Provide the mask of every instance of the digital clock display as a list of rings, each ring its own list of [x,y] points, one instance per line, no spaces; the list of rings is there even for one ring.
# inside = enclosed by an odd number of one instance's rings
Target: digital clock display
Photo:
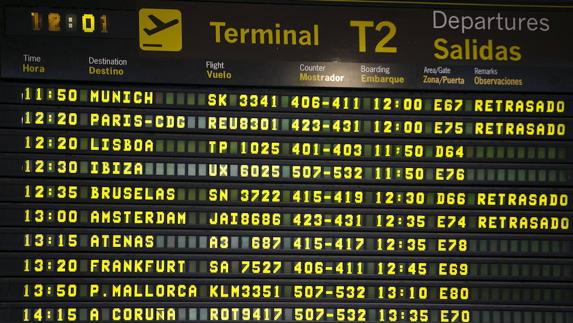
[[[102,14],[97,17],[93,14],[89,13],[85,13],[78,15],[73,13],[49,12],[46,16],[46,20],[43,12],[34,11],[30,12],[31,20],[31,29],[35,32],[40,32],[46,29],[50,32],[59,32],[63,31],[68,32],[75,32],[77,31],[85,33],[109,33],[108,15]]]

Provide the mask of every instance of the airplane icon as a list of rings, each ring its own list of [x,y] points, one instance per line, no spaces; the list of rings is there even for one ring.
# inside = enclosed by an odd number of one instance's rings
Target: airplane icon
[[[156,27],[152,29],[148,28],[144,28],[145,33],[150,36],[164,30],[173,26],[179,23],[179,19],[173,19],[169,21],[165,22],[164,22],[155,16],[155,15],[152,14],[147,17],[152,21],[155,26]]]
[[[183,20],[181,11],[174,9],[146,8],[141,8],[138,13],[139,21],[139,46],[142,51],[155,51],[178,52],[182,50],[183,42]]]

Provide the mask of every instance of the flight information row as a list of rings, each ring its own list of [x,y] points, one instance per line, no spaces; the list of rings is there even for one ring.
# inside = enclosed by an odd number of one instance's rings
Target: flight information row
[[[573,304],[573,283],[460,282],[442,281],[377,281],[353,280],[343,282],[335,280],[294,280],[260,279],[255,282],[247,280],[233,279],[176,279],[130,278],[118,279],[98,278],[56,279],[52,278],[32,279],[13,278],[0,280],[0,301],[33,301],[37,302],[50,301],[66,302],[71,301],[127,301],[131,300],[165,302],[195,302],[264,301],[297,302],[318,301],[344,303],[378,302],[383,303],[448,303],[497,304],[568,305]]]
[[[367,257],[327,255],[284,255],[180,254],[85,253],[40,253],[2,252],[0,272],[3,276],[24,277],[58,277],[62,278],[85,277],[150,277],[173,278],[189,277],[196,278],[249,278],[253,279],[274,278],[309,279],[375,279],[456,280],[529,281],[538,282],[542,281],[569,282],[573,281],[573,260],[568,258],[529,258],[429,257],[394,256],[390,257],[371,256]]]
[[[573,168],[566,164],[484,164],[452,162],[448,164],[419,162],[408,166],[402,162],[363,162],[319,161],[256,160],[226,159],[218,161],[206,158],[176,158],[77,156],[34,154],[0,154],[0,176],[15,177],[91,178],[95,179],[104,178],[144,180],[181,180],[243,182],[265,182],[282,183],[299,182],[322,183],[378,184],[504,185],[536,186],[555,185],[566,186],[573,181]]]
[[[494,209],[571,211],[573,208],[569,202],[573,193],[571,188],[555,188],[491,187],[425,186],[361,186],[306,184],[281,184],[221,183],[153,182],[97,181],[75,180],[0,179],[0,184],[4,189],[0,194],[0,202],[76,202],[96,204],[117,203],[123,204],[128,203],[182,205],[295,206],[367,207],[428,208]]]
[[[570,130],[573,125],[573,119],[553,120],[538,118],[492,117],[442,117],[436,121],[436,117],[424,116],[327,116],[319,114],[308,114],[303,117],[296,117],[291,114],[230,112],[185,112],[154,110],[134,112],[122,109],[106,109],[66,108],[23,108],[20,106],[0,106],[3,117],[0,121],[0,127],[16,128],[89,130],[98,131],[106,130],[168,132],[208,134],[260,134],[267,135],[346,136],[377,137],[387,138],[395,137],[440,138],[535,139],[572,140],[573,136]]]
[[[174,109],[235,110],[303,112],[324,112],[347,113],[396,114],[471,115],[508,115],[573,116],[571,108],[572,100],[569,95],[505,94],[479,94],[400,92],[385,91],[383,96],[379,91],[373,92],[362,91],[359,96],[355,90],[341,95],[342,90],[331,91],[327,90],[315,91],[302,89],[292,90],[225,90],[215,89],[208,91],[203,88],[192,91],[183,89],[131,88],[118,86],[108,87],[64,86],[60,85],[46,86],[13,85],[3,85],[3,94],[0,98],[1,103],[14,103],[95,106],[107,106],[145,108],[161,107]]]
[[[285,138],[253,136],[194,136],[170,134],[122,133],[43,131],[0,130],[0,140],[4,143],[0,148],[0,152],[27,152],[77,154],[99,154],[199,157],[219,158],[220,157],[306,159],[318,159],[392,161],[446,161],[530,163],[569,163],[573,157],[573,142],[510,141],[462,140],[393,139],[307,138]]]
[[[414,234],[366,233],[356,232],[334,233],[306,232],[308,233],[243,231],[232,233],[226,231],[212,230],[207,233],[203,231],[176,231],[164,232],[156,230],[152,231],[118,230],[109,229],[104,232],[98,229],[0,229],[0,251],[69,251],[118,252],[123,251],[135,253],[139,252],[152,253],[170,252],[187,253],[208,253],[215,252],[249,254],[326,254],[349,255],[397,255],[519,257],[573,257],[573,238],[565,235],[526,235],[522,236],[489,234],[485,236],[481,234]]]
[[[572,215],[566,212],[544,211],[506,211],[478,210],[386,209],[381,210],[346,208],[342,212],[340,209],[312,208],[243,207],[199,206],[188,207],[182,206],[101,205],[94,206],[90,205],[48,204],[41,203],[29,204],[5,204],[0,204],[0,225],[8,227],[63,227],[118,228],[189,229],[259,230],[264,233],[270,230],[320,231],[435,232],[453,233],[458,232],[497,233],[540,233],[567,234],[572,232]]]
[[[366,303],[358,305],[348,304],[319,304],[236,303],[232,304],[220,303],[197,303],[192,305],[155,303],[101,303],[97,305],[66,303],[17,303],[8,305],[0,310],[0,322],[103,322],[161,322],[165,321],[176,322],[227,322],[232,321],[249,322],[270,321],[287,323],[298,322],[372,322],[443,323],[462,323],[479,322],[502,323],[508,322],[517,323],[573,323],[573,311],[568,307],[479,306],[464,305],[398,304],[378,304]]]

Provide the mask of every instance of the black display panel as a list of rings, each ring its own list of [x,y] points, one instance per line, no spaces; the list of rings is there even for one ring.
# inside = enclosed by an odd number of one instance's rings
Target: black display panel
[[[53,322],[342,322],[453,323],[573,323],[573,85],[572,4],[540,2],[471,3],[375,1],[278,1],[259,3],[243,1],[60,1],[0,0],[0,323]]]

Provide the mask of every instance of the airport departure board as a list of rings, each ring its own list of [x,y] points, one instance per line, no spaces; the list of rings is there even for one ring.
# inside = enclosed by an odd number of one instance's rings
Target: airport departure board
[[[573,5],[543,2],[453,3],[401,1],[280,1],[273,2],[1,0],[0,33],[0,323],[51,322],[282,322],[511,323],[573,323],[573,21]]]

